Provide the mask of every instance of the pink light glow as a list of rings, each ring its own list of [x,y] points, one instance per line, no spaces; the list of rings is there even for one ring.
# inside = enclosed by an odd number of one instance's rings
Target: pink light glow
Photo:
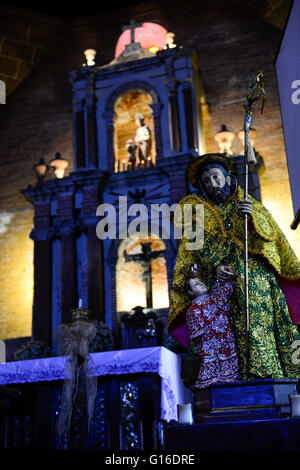
[[[142,27],[135,28],[135,42],[140,42],[143,48],[148,49],[155,46],[162,50],[166,44],[166,38],[167,30],[163,26],[153,23],[144,22],[146,23],[142,23]],[[130,34],[130,30],[125,30],[120,36],[117,43],[115,51],[115,57],[118,57],[124,50],[126,45],[130,43],[131,39]]]

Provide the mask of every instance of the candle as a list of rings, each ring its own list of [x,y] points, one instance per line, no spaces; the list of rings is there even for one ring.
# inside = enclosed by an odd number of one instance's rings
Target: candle
[[[80,297],[79,301],[78,308],[82,308],[82,300]]]
[[[0,363],[5,363],[6,361],[6,345],[4,341],[2,340],[0,340]]]
[[[181,424],[186,424],[191,425],[193,424],[192,405],[193,404],[190,403],[186,404],[177,404],[178,419],[178,423]]]

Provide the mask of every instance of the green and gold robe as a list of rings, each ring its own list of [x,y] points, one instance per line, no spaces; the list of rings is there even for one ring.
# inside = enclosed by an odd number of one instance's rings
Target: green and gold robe
[[[297,329],[291,319],[285,297],[279,284],[279,277],[290,280],[300,279],[300,263],[281,230],[269,212],[252,197],[252,215],[249,219],[248,239],[249,255],[249,304],[250,326],[249,340],[250,356],[250,376],[280,378],[285,377],[300,378],[300,365],[294,364],[292,358],[294,352],[292,345],[298,334]],[[244,243],[244,220],[237,215],[237,201],[243,199],[243,191],[239,186],[236,195],[219,207],[195,194],[182,199],[180,204],[204,205],[204,244],[201,250],[186,250],[186,238],[182,239],[179,245],[174,273],[173,286],[170,296],[170,305],[168,329],[171,332],[185,323],[185,313],[190,302],[187,294],[180,293],[184,287],[187,276],[193,264],[197,263],[201,279],[211,288],[216,278],[216,267],[220,264],[229,265],[235,272],[235,290],[230,299],[230,308],[234,324],[236,344],[239,357],[241,380],[245,379],[246,360],[245,349],[244,276],[244,261],[243,257]]]

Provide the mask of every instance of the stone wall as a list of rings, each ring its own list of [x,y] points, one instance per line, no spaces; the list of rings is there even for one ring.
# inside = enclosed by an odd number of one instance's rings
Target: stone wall
[[[35,64],[35,54],[45,52],[45,58],[8,98],[8,103],[0,108],[0,216],[5,223],[1,234],[1,247],[0,286],[0,339],[30,335],[32,299],[32,275],[33,245],[29,237],[32,221],[31,207],[19,191],[35,181],[33,166],[42,156],[48,161],[59,151],[70,163],[67,173],[72,170],[72,98],[69,72],[79,67],[83,61],[83,50],[91,46],[98,51],[97,60],[100,65],[107,63],[114,58],[114,48],[123,26],[131,18],[141,21],[151,21],[159,23],[176,34],[176,42],[181,45],[196,48],[199,56],[202,76],[206,86],[207,106],[205,118],[207,151],[216,151],[218,147],[213,137],[223,123],[236,132],[242,127],[243,115],[242,106],[249,74],[262,66],[265,72],[268,97],[263,116],[257,112],[253,123],[258,132],[256,147],[264,157],[266,170],[262,178],[262,195],[264,204],[269,208],[291,242],[296,252],[300,256],[300,236],[288,228],[293,218],[275,71],[273,63],[282,33],[280,29],[252,16],[247,15],[236,7],[230,8],[228,2],[219,6],[210,6],[195,0],[189,1],[146,3],[97,16],[68,23],[60,40],[54,44],[49,43],[53,35],[47,23],[41,30],[49,33],[32,35],[34,30],[30,25],[18,28],[19,38],[6,36],[2,39],[0,55],[6,50],[5,60],[12,59],[11,66],[5,66],[6,77],[19,81],[17,71],[24,67],[32,68]],[[241,151],[241,145],[236,137],[233,147],[233,151]],[[16,44],[21,45],[18,57]]]

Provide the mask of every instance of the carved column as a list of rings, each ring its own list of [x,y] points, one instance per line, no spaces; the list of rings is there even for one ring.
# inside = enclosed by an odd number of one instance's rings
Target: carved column
[[[196,138],[197,132],[195,124],[193,104],[194,100],[193,97],[193,93],[192,89],[191,84],[192,79],[188,79],[181,82],[184,106],[185,123],[185,127],[187,146],[187,150],[192,150],[197,147],[197,142]]]
[[[53,230],[51,226],[50,209],[51,193],[37,190],[33,190],[30,196],[24,192],[25,196],[34,204],[34,227],[30,235],[31,238],[34,242],[34,291],[32,317],[32,335],[35,340],[41,340],[51,347],[52,339],[52,315],[51,304],[52,282],[52,240]]]
[[[170,136],[170,144],[172,152],[180,152],[181,150],[180,126],[179,115],[178,103],[177,88],[177,79],[169,79],[165,81],[167,87],[168,93],[168,112],[169,116]]]
[[[155,145],[156,143],[156,160],[157,162],[163,158],[163,152],[161,124],[161,114],[162,104],[161,102],[157,102],[149,105],[152,110],[152,113],[154,121]]]
[[[185,168],[181,166],[179,170],[179,168],[174,171],[170,172],[169,171],[170,191],[170,197],[171,203],[175,203],[179,202],[182,197],[186,196],[187,192],[187,183],[185,171]]]
[[[114,171],[115,160],[114,147],[114,125],[113,123],[114,113],[113,111],[109,111],[102,114],[102,115],[106,123],[107,147],[106,145],[107,151],[107,161],[108,166],[107,168],[108,172],[113,173]]]
[[[73,101],[73,137],[74,159],[74,163],[75,169],[82,168],[86,167],[86,159],[85,136],[85,129],[84,106],[84,100]]]
[[[61,244],[61,323],[68,323],[71,319],[70,309],[76,307],[78,302],[77,289],[77,275],[76,248],[75,229],[73,195],[74,195],[74,185],[70,182],[64,181],[64,184],[57,188],[56,192],[58,200],[57,214],[57,218],[55,222],[55,235],[60,238]]]
[[[104,284],[103,255],[103,246],[102,241],[97,237],[96,230],[96,226],[100,219],[96,215],[96,210],[102,199],[102,181],[103,175],[96,176],[98,177],[85,179],[81,184],[83,194],[82,211],[78,223],[80,227],[84,232],[86,236],[86,268],[87,290],[87,305],[91,312],[92,317],[105,321]]]
[[[94,83],[94,73],[90,73],[86,79],[86,97],[85,120],[85,137],[86,159],[86,167],[98,167],[97,137],[97,132],[96,119],[95,106]]]
[[[109,266],[110,274],[110,282],[111,288],[110,292],[111,300],[111,310],[112,326],[112,330],[116,343],[116,347],[122,348],[121,333],[121,324],[119,316],[117,312],[117,287],[116,270],[118,258],[116,253],[112,256],[111,256],[106,260]]]

